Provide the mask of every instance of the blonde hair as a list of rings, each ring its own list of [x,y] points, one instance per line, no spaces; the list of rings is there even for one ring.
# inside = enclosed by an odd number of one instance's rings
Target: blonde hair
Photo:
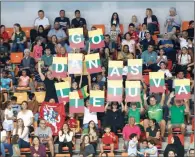
[[[133,15],[131,21],[132,19],[132,22],[138,22],[137,16],[135,15]],[[135,16],[136,21],[134,21],[133,20]]]

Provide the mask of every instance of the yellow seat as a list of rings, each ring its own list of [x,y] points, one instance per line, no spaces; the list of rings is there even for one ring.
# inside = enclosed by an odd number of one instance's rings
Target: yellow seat
[[[93,27],[96,27],[98,29],[102,29],[103,34],[105,34],[105,25],[101,24],[96,24],[98,25],[93,25]]]

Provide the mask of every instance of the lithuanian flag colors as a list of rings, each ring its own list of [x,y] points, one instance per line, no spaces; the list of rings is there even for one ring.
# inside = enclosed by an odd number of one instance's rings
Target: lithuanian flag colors
[[[123,87],[122,80],[108,80],[107,85],[107,101],[114,101],[121,102],[122,100],[123,91]]]
[[[108,79],[111,80],[122,80],[123,65],[123,61],[109,61],[108,66]]]
[[[84,99],[80,99],[79,95],[77,91],[73,92],[70,92],[69,95],[70,102],[69,103],[69,112],[72,113],[83,113],[84,111]]]
[[[142,59],[128,59],[128,70],[127,79],[130,80],[140,80],[142,77],[142,66],[143,62],[142,64]]]
[[[149,76],[150,88],[150,92],[157,93],[163,93],[165,89],[164,88],[165,85],[164,74],[163,72],[149,72]]]
[[[126,102],[139,102],[141,101],[141,97],[140,95],[141,91],[140,87],[141,87],[140,81],[126,81],[125,84],[126,82],[125,90],[126,98]]]
[[[90,111],[93,112],[102,112],[106,111],[104,109],[104,104],[105,100],[104,95],[104,91],[98,90],[97,91],[91,90],[90,93],[90,97],[89,101],[90,105]]]
[[[89,95],[87,92],[87,85],[78,90],[78,94],[80,99],[83,99],[88,97]]]
[[[68,66],[67,63],[67,57],[53,57],[52,69],[52,73],[53,77],[58,77],[65,78],[67,75]]]
[[[89,54],[85,56],[85,60],[87,69],[87,72],[90,74],[102,72],[100,59],[99,54],[100,53],[96,53],[94,54]]]
[[[55,83],[56,92],[57,94],[58,100],[60,103],[69,102],[69,98],[70,88],[70,84],[67,80],[66,82]]]
[[[79,53],[77,54],[68,54],[68,73],[71,74],[82,74],[83,67],[82,63],[83,64],[82,58],[83,60],[83,55]]]
[[[69,37],[70,47],[74,49],[79,48],[84,48],[84,39],[83,32],[83,28],[74,28],[72,29],[68,29],[69,33]]]
[[[101,29],[97,29],[97,30],[90,31],[88,32],[89,36],[90,48],[93,49],[101,48],[105,46],[104,39],[104,37]]]
[[[174,80],[175,88],[175,98],[178,99],[189,99],[191,98],[190,85],[190,79],[176,79]]]

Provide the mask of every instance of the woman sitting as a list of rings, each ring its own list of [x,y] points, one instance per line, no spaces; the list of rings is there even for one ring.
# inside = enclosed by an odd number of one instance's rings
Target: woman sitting
[[[121,60],[125,63],[123,64],[127,64],[127,60],[130,59],[134,59],[134,54],[132,54],[129,50],[129,46],[128,45],[124,45],[123,47],[123,51],[119,52],[118,55],[118,60]]]
[[[90,139],[89,135],[84,135],[84,137],[83,137],[80,149],[80,157],[95,157],[95,152],[94,148],[92,144],[90,144]]]
[[[18,86],[16,89],[19,90],[29,90],[32,88],[29,87],[30,83],[30,78],[31,77],[27,76],[26,70],[22,70],[22,76],[20,76]]]
[[[134,54],[135,57],[135,45],[136,43],[134,39],[131,39],[131,37],[130,33],[126,33],[124,36],[124,39],[121,44],[123,46],[121,46],[123,49],[124,45],[128,45],[129,51],[130,53]]]
[[[34,136],[32,142],[32,146],[30,147],[31,155],[33,157],[46,157],[46,150],[45,146],[40,143],[40,140],[38,136]]]

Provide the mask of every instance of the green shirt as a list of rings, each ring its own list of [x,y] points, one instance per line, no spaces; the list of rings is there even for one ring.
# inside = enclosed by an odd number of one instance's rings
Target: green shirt
[[[148,113],[149,119],[154,119],[158,122],[160,122],[163,118],[163,110],[160,104],[157,104],[153,106],[151,104],[148,109]]]
[[[53,61],[53,56],[52,55],[48,56],[47,55],[43,55],[41,58],[42,61],[44,61],[44,65],[47,66],[51,66]]]
[[[130,107],[128,114],[128,118],[133,117],[135,118],[136,125],[137,124],[141,123],[140,122],[140,109],[136,108],[136,110],[134,110],[131,108]]]
[[[17,33],[19,34],[15,33],[15,37],[14,42],[17,43],[19,41],[23,41],[23,39],[26,35],[25,32],[21,31],[22,32]]]
[[[171,119],[171,124],[183,124],[184,122],[185,108],[185,106],[184,105],[180,106],[173,105],[170,107]]]

